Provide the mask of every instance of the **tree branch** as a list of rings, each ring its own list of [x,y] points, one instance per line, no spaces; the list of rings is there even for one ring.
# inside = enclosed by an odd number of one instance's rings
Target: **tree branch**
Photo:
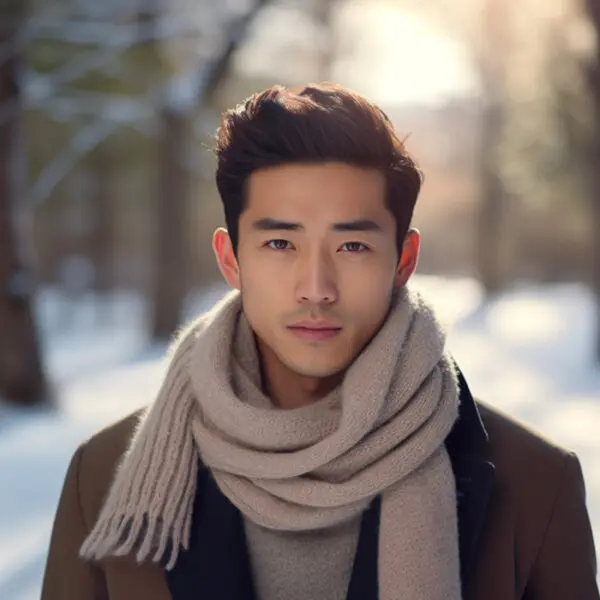
[[[143,24],[119,24],[104,22],[71,19],[67,20],[55,20],[38,23],[34,31],[30,35],[39,39],[85,45],[94,45],[118,47],[127,47],[132,46],[136,43],[146,43],[150,41],[159,41],[192,34],[199,35],[215,24],[200,22],[190,25],[189,20],[164,17],[158,20],[159,27],[147,26]]]
[[[35,207],[40,204],[48,198],[57,184],[61,181],[80,160],[117,129],[119,124],[102,119],[97,120],[78,130],[65,151],[61,154],[48,166],[44,170],[32,186],[30,193],[30,202]]]
[[[201,70],[198,80],[197,99],[198,106],[204,104],[214,92],[224,76],[230,65],[231,59],[233,54],[243,41],[248,33],[250,23],[254,20],[257,15],[271,0],[257,0],[253,8],[243,16],[235,20],[228,28],[225,46],[222,52],[217,56],[215,60],[209,63],[205,70]]]
[[[103,106],[94,106],[104,116],[77,131],[66,150],[47,166],[32,186],[30,196],[31,203],[36,206],[49,197],[55,187],[83,157],[111,134],[120,124],[140,121],[154,113],[142,103],[123,99],[112,99]],[[170,92],[166,104],[167,110],[176,108],[181,102],[179,95],[191,100],[194,106],[202,106],[213,93],[228,69],[233,54],[247,34],[250,22],[270,0],[257,0],[254,7],[242,17],[236,20],[228,27],[224,47],[214,60],[204,63],[201,68],[171,79],[166,86]],[[54,99],[54,109],[77,112],[76,100],[65,98],[56,98],[55,91],[59,84],[81,75],[89,68],[95,68],[109,58],[99,50],[79,57],[49,78],[44,78],[36,82],[37,90],[32,86],[30,104],[41,107]],[[140,32],[139,26],[111,26],[114,34],[114,27],[121,28],[122,36],[111,42],[110,52],[114,53],[150,40],[166,39],[175,35],[176,30],[172,28],[157,28],[155,22]],[[78,43],[90,43],[92,28],[84,32],[77,28],[74,38],[57,37],[56,39]],[[107,28],[102,32],[102,41],[106,44]],[[101,24],[87,24],[96,27]],[[43,36],[48,40],[47,31]],[[86,103],[90,110],[93,106]]]
[[[76,30],[76,36],[82,36],[75,41],[66,37],[67,26],[63,26],[63,30],[55,39],[75,44],[79,43],[84,44],[99,43],[102,47],[88,52],[80,53],[49,75],[39,77],[43,79],[38,85],[43,84],[42,90],[45,98],[55,95],[58,87],[83,76],[91,70],[102,68],[117,58],[124,52],[152,40],[159,41],[197,31],[191,28],[185,23],[175,24],[167,28],[162,28],[157,32],[153,26],[144,26],[138,27],[96,23],[93,27],[100,27],[104,35],[109,35],[100,42],[96,42],[92,37],[85,38],[81,31]],[[42,38],[48,39],[47,35]],[[112,31],[112,35],[108,34]]]
[[[132,124],[140,121],[154,118],[155,114],[154,106],[133,98],[113,96],[107,94],[88,92],[76,93],[78,94],[51,97],[38,104],[31,104],[30,108],[42,108],[51,115],[55,116],[59,120],[72,119],[84,116],[92,117],[101,115],[103,119],[124,124]]]
[[[271,0],[257,0],[252,9],[239,18],[235,18],[226,28],[226,34],[219,50],[213,53],[214,57],[203,60],[200,66],[174,76],[164,84],[159,92],[163,99],[163,108],[172,113],[184,113],[206,104],[226,74],[231,62],[232,56],[248,34],[249,25],[256,16]]]

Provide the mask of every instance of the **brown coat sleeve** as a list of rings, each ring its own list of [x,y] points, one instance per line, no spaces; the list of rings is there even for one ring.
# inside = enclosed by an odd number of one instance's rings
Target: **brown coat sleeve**
[[[597,582],[597,564],[591,526],[585,500],[585,489],[583,475],[579,461],[573,453],[566,458],[562,479],[546,534],[529,580],[524,600],[600,600]]]
[[[82,513],[79,488],[79,471],[83,447],[80,447],[74,455],[68,468],[53,527],[43,582],[41,600],[107,600],[108,596],[102,570],[98,567],[79,558],[79,550],[88,532]]]

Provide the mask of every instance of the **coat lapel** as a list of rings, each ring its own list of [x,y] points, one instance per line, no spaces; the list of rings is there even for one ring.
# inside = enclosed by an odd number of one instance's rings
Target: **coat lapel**
[[[494,465],[486,459],[485,448],[488,442],[488,435],[474,400],[462,373],[457,369],[459,378],[460,396],[459,419],[445,442],[452,464],[456,482],[456,488],[461,570],[461,579],[464,587],[475,569],[478,545],[494,483],[495,471]]]
[[[381,503],[379,496],[363,514],[358,542],[347,596],[347,600],[378,600],[378,546]]]
[[[492,464],[482,460],[463,458],[453,463],[457,489],[457,501],[459,536],[459,545],[461,569],[461,579],[464,587],[470,578],[476,566],[478,544],[485,520],[486,511],[493,487],[494,473],[494,468]]]
[[[255,600],[254,590],[241,513],[220,491],[214,479],[203,467],[198,474],[198,486],[194,508],[189,550],[181,553],[174,568],[167,575],[167,581],[173,600],[196,600],[200,598],[218,598],[222,600]]]

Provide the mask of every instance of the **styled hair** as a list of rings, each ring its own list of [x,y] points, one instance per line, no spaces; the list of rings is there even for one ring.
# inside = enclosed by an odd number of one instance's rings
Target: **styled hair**
[[[239,235],[238,226],[240,216],[246,207],[246,184],[251,174],[259,169],[293,163],[311,163],[338,162],[365,168],[375,168],[384,175],[386,183],[386,205],[395,218],[397,233],[396,243],[400,256],[404,238],[410,226],[414,209],[423,179],[422,173],[408,152],[389,119],[381,109],[360,95],[338,84],[321,83],[293,89],[277,85],[251,96],[235,108],[224,113],[217,131],[214,150],[217,158],[216,184],[223,203],[226,225],[236,253]]]

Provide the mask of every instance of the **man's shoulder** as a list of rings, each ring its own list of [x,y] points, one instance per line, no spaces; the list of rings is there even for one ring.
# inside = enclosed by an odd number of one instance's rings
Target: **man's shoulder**
[[[594,542],[586,505],[585,482],[579,459],[571,450],[549,439],[525,424],[495,408],[478,402],[478,407],[489,436],[486,454],[489,461],[494,464],[495,471],[489,509],[487,545],[481,548],[492,565],[501,563],[504,549],[513,549],[515,573],[521,580],[520,589],[526,586],[545,598],[597,598]]]
[[[145,409],[141,408],[107,425],[103,428],[95,433],[82,444],[85,454],[89,459],[93,457],[96,460],[103,460],[106,462],[113,462],[119,459],[122,454],[126,451],[140,421]]]
[[[143,415],[145,409],[140,409],[106,426],[82,443],[78,451],[80,455],[77,475],[81,505],[88,518],[94,519],[111,484],[116,470],[128,448]]]
[[[515,489],[521,489],[531,495],[553,491],[559,486],[570,461],[577,460],[574,453],[569,449],[550,439],[540,432],[497,408],[478,400],[477,405],[484,425],[488,433],[487,456],[495,467],[497,484]]]
[[[536,455],[542,455],[551,460],[563,460],[567,455],[572,454],[570,450],[544,435],[531,426],[498,408],[478,399],[476,403],[484,425],[489,437],[490,447],[493,453],[514,452],[532,452]]]

